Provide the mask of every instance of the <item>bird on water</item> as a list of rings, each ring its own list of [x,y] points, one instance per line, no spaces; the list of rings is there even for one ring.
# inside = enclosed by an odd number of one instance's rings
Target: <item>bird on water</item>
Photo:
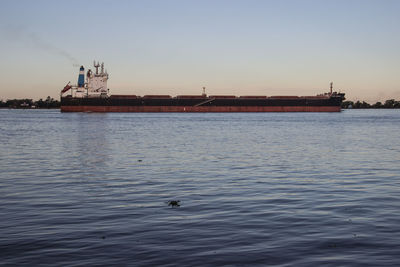
[[[175,207],[179,207],[180,206],[179,202],[180,204],[180,200],[172,200],[167,202],[168,204],[168,206]]]

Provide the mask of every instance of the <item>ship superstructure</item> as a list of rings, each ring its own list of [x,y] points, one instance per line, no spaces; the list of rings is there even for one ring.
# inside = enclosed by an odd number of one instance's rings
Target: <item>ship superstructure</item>
[[[94,62],[93,65],[95,69],[94,73],[90,68],[86,74],[86,82],[85,79],[85,70],[83,66],[80,67],[77,85],[72,85],[72,86],[68,83],[61,92],[61,97],[68,92],[70,97],[79,98],[104,98],[108,97],[109,90],[107,87],[107,83],[109,76],[107,72],[104,68],[104,63]]]
[[[203,93],[199,95],[180,95],[173,97],[169,95],[156,95],[150,94],[142,96],[132,95],[109,95],[109,90],[107,87],[108,74],[104,67],[104,63],[101,64],[94,62],[94,68],[96,69],[94,73],[89,69],[86,74],[86,83],[85,78],[84,66],[80,66],[77,86],[72,86],[68,83],[61,92],[60,96],[61,100],[61,111],[64,112],[341,112],[341,102],[345,99],[343,93],[333,92],[333,83],[330,84],[330,92],[313,96],[259,96],[246,95],[242,96],[226,95],[207,95],[203,86]]]

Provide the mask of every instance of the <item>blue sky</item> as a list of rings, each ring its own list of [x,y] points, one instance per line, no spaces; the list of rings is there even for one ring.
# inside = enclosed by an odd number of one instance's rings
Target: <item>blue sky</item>
[[[76,83],[79,63],[90,68],[93,60],[104,61],[106,68],[110,74],[109,87],[113,94],[200,94],[202,86],[206,86],[208,94],[314,95],[328,90],[329,82],[334,81],[334,87],[346,93],[348,99],[358,99],[372,102],[392,98],[400,99],[400,1],[380,0],[313,1],[209,0],[196,1],[186,0],[99,1],[14,1],[2,0],[0,12],[0,73],[0,99],[28,97],[35,99],[44,98],[49,95],[57,99],[60,90],[69,81]]]

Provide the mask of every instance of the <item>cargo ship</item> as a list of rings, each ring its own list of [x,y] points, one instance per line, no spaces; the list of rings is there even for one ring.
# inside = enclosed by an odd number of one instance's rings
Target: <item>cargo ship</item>
[[[109,75],[104,68],[104,63],[94,62],[95,71],[88,69],[85,82],[85,70],[83,66],[80,67],[77,85],[72,86],[69,82],[60,92],[61,106],[61,112],[341,112],[341,104],[344,99],[344,93],[337,92],[333,92],[333,83],[330,84],[330,92],[321,94],[314,96],[272,96],[250,95],[237,96],[233,95],[207,95],[203,86],[202,94],[196,95],[180,95],[173,97],[169,95],[153,95],[151,94],[142,96],[132,95],[110,95],[107,86]]]

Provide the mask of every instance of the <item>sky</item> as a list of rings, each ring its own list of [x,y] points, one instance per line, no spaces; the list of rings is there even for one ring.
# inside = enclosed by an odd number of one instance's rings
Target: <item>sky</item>
[[[314,95],[328,91],[330,82],[334,82],[334,89],[346,93],[346,99],[374,102],[393,98],[400,101],[400,1],[394,0],[180,0],[123,0],[47,1],[0,0],[0,99],[29,98],[36,100],[49,96],[59,99],[59,92],[69,81],[76,85],[80,65],[93,69],[93,60],[103,62],[110,76],[108,86],[111,94],[171,94],[201,94],[204,85],[208,94],[251,95]]]

